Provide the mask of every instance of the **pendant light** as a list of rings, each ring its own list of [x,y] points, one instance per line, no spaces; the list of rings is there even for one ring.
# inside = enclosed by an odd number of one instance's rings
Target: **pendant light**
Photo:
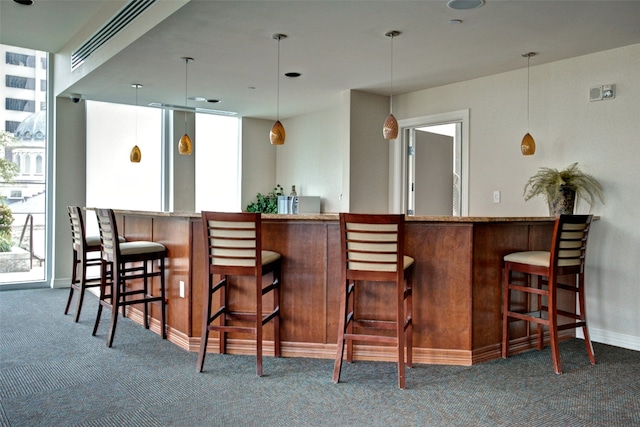
[[[131,85],[136,91],[136,100],[135,105],[136,109],[135,120],[135,139],[137,144],[138,136],[138,89],[142,87],[142,85],[136,83]],[[132,149],[130,153],[130,162],[135,163],[139,163],[141,160],[141,153],[140,149],[136,143]]]
[[[179,154],[184,155],[191,155],[193,147],[191,139],[187,133],[187,113],[185,110],[184,123],[185,131],[184,135],[180,138],[179,142],[178,147]],[[185,101],[184,105],[187,106],[187,94],[188,72],[188,65],[189,61],[193,61],[194,59],[190,57],[184,57],[180,58],[185,62]]]
[[[279,86],[280,78],[280,41],[288,36],[287,35],[281,34],[274,34],[272,38],[278,41],[277,62],[277,119],[270,131],[270,141],[272,145],[284,145],[286,135],[285,130],[282,124],[279,120],[279,100],[280,90]]]
[[[393,113],[393,39],[401,34],[401,32],[393,30],[386,33],[385,36],[390,37],[391,41],[390,71],[390,113],[387,117],[384,123],[383,128],[383,135],[384,139],[388,140],[392,140],[397,138],[398,134],[398,124],[396,119]]]
[[[530,69],[530,58],[537,54],[534,52],[530,52],[526,53],[523,53],[522,56],[527,58],[527,132],[524,136],[521,143],[521,151],[523,155],[533,155],[535,152],[535,142],[533,138],[529,132],[529,117],[530,103],[529,99],[530,95],[530,79],[529,75]]]

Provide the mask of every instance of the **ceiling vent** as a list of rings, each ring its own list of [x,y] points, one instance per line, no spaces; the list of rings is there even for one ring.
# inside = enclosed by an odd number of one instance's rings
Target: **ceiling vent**
[[[156,2],[156,0],[132,0],[127,4],[110,20],[106,23],[92,36],[82,44],[79,48],[72,52],[71,59],[71,69],[74,70],[90,57],[92,53],[99,49],[100,47],[111,39],[146,10]]]

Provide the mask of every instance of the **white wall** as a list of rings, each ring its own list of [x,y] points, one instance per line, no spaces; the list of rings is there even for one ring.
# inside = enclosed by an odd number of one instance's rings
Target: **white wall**
[[[258,192],[265,194],[272,190],[276,183],[276,152],[280,147],[270,145],[269,134],[273,122],[266,120],[247,118],[242,118],[241,123],[241,192],[241,209],[245,209],[248,204],[255,201],[255,197]]]
[[[285,144],[277,148],[276,183],[283,185],[286,195],[291,190],[291,186],[295,185],[298,196],[321,196],[321,212],[336,212],[348,210],[348,199],[345,195],[349,184],[348,176],[344,175],[343,162],[348,161],[344,156],[345,146],[348,151],[349,141],[348,98],[344,98],[342,104],[332,109],[293,118],[282,121],[286,132]]]
[[[382,131],[384,122],[389,113],[389,98],[358,91],[351,91],[350,122],[350,190],[349,211],[361,213],[387,213],[389,197],[389,148],[391,143],[383,138]]]
[[[85,144],[86,134],[85,115],[86,117],[85,103],[74,103],[68,98],[56,98],[55,103],[55,129],[56,141],[52,148],[55,157],[54,164],[52,193],[54,209],[53,216],[53,246],[51,251],[53,258],[53,270],[51,282],[51,287],[69,287],[72,269],[71,228],[67,210],[67,206],[74,205],[82,207],[86,206],[85,191],[85,166],[86,148]]]
[[[582,170],[595,176],[605,188],[605,205],[595,205],[593,213],[602,217],[592,228],[587,263],[587,311],[593,340],[640,350],[640,227],[638,223],[640,196],[637,185],[640,180],[640,152],[637,145],[640,132],[640,44],[630,46],[543,65],[531,67],[530,131],[536,141],[537,147],[535,156],[525,157],[520,154],[520,142],[527,129],[526,106],[526,69],[398,96],[393,104],[397,119],[404,119],[470,108],[470,216],[535,216],[549,215],[543,198],[523,201],[523,189],[527,179],[541,167],[563,168],[577,161]],[[615,99],[589,103],[588,96],[590,87],[615,82],[617,91]],[[502,190],[502,204],[492,204],[492,190]],[[583,202],[577,211],[585,213],[589,209]]]

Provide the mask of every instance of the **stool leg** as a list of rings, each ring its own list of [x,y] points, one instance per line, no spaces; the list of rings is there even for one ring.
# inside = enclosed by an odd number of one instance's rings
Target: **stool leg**
[[[74,318],[74,322],[78,322],[80,315],[83,303],[86,286],[86,277],[87,271],[86,261],[83,256],[83,259],[79,261],[80,266],[81,270],[81,276],[79,286],[79,293],[77,302],[76,307],[76,312]]]
[[[69,295],[65,309],[64,314],[68,314],[68,312],[73,296],[77,281],[77,268],[78,266],[77,251],[73,250],[73,268]]]
[[[578,273],[578,298],[580,314],[580,320],[585,323],[582,327],[583,335],[586,347],[586,350],[591,364],[596,364],[595,356],[589,334],[587,326],[587,320],[585,300],[584,291],[584,273]]]
[[[280,313],[279,309],[280,305],[281,272],[280,264],[274,270],[273,274],[274,276],[274,281],[277,285],[274,287],[273,291],[274,307],[278,307],[278,312],[273,320],[274,334],[274,357],[281,357],[280,330]]]
[[[340,300],[340,314],[337,345],[337,351],[334,365],[333,382],[338,383],[339,382],[344,352],[344,336],[346,327],[347,307],[347,302],[349,289],[349,285],[348,281],[343,281],[344,288]]]
[[[107,264],[102,260],[101,267],[101,275],[100,292],[98,304],[98,308],[97,312],[96,319],[92,333],[92,337],[96,335],[100,320],[103,306],[102,302],[103,302],[106,297],[107,275]],[[113,286],[113,279],[111,282],[111,286]],[[113,295],[113,289],[110,294]],[[113,303],[113,299],[111,302]]]
[[[398,381],[399,388],[404,389],[405,387],[405,351],[404,328],[404,301],[403,294],[398,292],[396,312],[396,326],[397,348]]]
[[[220,316],[220,325],[224,327],[227,323],[227,314],[226,314],[228,306],[227,291],[227,287],[229,282],[227,275],[222,278],[223,282],[220,288],[220,307],[223,307],[223,311]],[[226,353],[226,333],[224,330],[220,330],[219,335],[219,351],[222,355]]]
[[[544,333],[543,329],[542,324],[538,323],[537,326],[537,346],[538,350],[544,350]],[[537,311],[541,313],[542,305],[542,296],[537,294]],[[536,288],[541,290],[541,282],[542,278],[539,276],[532,276],[532,279],[535,279],[536,283]],[[550,312],[548,317],[551,317]],[[557,338],[557,333],[556,336]]]
[[[553,278],[549,278],[549,283],[548,308],[550,342],[555,374],[562,374],[562,367],[559,350],[557,320],[556,296],[555,291],[556,283],[552,283]],[[541,328],[540,323],[538,328]]]
[[[111,319],[110,326],[107,338],[107,346],[111,348],[115,333],[118,316],[118,308],[120,304],[120,298],[121,286],[124,286],[124,281],[121,276],[120,267],[118,264],[118,266],[114,266],[113,277],[112,293],[111,297],[112,301],[112,315]]]
[[[346,326],[345,331],[347,335],[353,334],[353,324],[352,322],[355,318],[355,281],[348,284],[347,288],[346,313]],[[347,351],[346,359],[349,363],[353,363],[353,340],[349,339],[346,339],[346,343]]]
[[[207,301],[206,306],[203,311],[201,339],[196,369],[197,372],[202,372],[205,359],[206,355],[206,350],[208,342],[209,332],[209,324],[211,316],[212,304],[212,277],[209,273],[208,278],[208,287],[205,293],[207,297]]]
[[[407,281],[407,286],[404,293],[407,293],[405,301],[405,317],[408,323],[406,326],[406,336],[407,358],[407,365],[410,369],[412,366],[412,331],[413,327],[412,316],[412,279],[410,275]]]
[[[509,342],[509,327],[508,314],[510,306],[510,295],[511,293],[509,288],[510,278],[511,271],[506,265],[503,272],[503,310],[502,314],[503,318],[502,331],[502,358],[508,358]]]
[[[148,270],[149,261],[145,260],[143,263],[143,294],[145,298],[146,298],[150,295],[148,287],[148,277],[150,273]],[[144,327],[149,330],[149,302],[145,299],[143,306],[144,306]],[[151,266],[151,273],[153,270],[153,261],[151,261],[152,265]]]
[[[263,376],[262,353],[263,324],[262,305],[262,277],[255,277],[256,283],[255,291],[256,293],[256,316],[255,321],[256,339],[256,371],[258,376]]]
[[[166,314],[166,300],[165,277],[165,262],[164,257],[160,259],[160,272],[161,272],[160,276],[161,296],[161,334],[163,339],[167,339]]]

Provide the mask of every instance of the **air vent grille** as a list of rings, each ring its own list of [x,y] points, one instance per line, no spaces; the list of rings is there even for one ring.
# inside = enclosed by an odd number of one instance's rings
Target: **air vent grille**
[[[134,20],[147,9],[157,1],[155,0],[133,0],[128,3],[111,19],[77,49],[71,54],[71,69],[74,70],[89,58],[89,56],[107,42]]]

